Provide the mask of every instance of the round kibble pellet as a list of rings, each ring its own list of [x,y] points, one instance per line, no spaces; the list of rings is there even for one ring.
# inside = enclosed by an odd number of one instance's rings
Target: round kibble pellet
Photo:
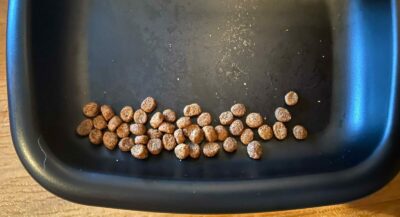
[[[146,159],[148,156],[148,151],[146,146],[141,144],[137,144],[139,145],[135,145],[131,148],[131,152],[132,156],[138,159]]]
[[[135,111],[133,118],[135,123],[141,124],[145,124],[147,121],[147,116],[146,112],[141,109],[139,109]]]
[[[243,133],[244,127],[243,122],[241,120],[237,119],[238,120],[234,120],[231,125],[230,124],[229,130],[232,135],[237,136],[241,135],[242,131]]]
[[[303,126],[299,125],[295,125],[297,126],[294,126],[293,130],[293,134],[295,138],[299,140],[303,140],[307,138],[308,134],[308,133],[307,129]]]
[[[285,125],[281,122],[276,122],[273,126],[273,130],[275,138],[279,140],[282,140],[286,138],[287,136],[287,129]]]
[[[199,128],[196,128],[192,130],[189,136],[190,141],[196,144],[200,144],[203,140],[204,139],[204,135],[203,130]]]
[[[253,159],[257,159],[256,160],[261,158],[263,152],[261,144],[257,141],[252,141],[252,142],[248,144],[247,149],[248,156]]]
[[[107,128],[107,123],[102,115],[100,115],[96,116],[93,120],[93,124],[95,128],[101,130]]]
[[[152,139],[155,138],[161,138],[162,136],[162,132],[157,129],[153,129],[151,128],[147,130],[147,135],[150,136],[148,137]]]
[[[273,135],[273,131],[271,127],[269,125],[265,124],[261,126],[258,129],[258,135],[259,135],[261,139],[265,140],[269,140],[272,139]]]
[[[280,122],[289,122],[291,120],[291,116],[290,112],[286,109],[282,107],[278,107],[275,111],[275,116],[276,120],[278,120]]]
[[[227,125],[231,124],[234,120],[234,117],[232,113],[233,112],[227,111],[223,112],[222,112],[219,117],[220,123],[223,125]]]
[[[89,141],[93,144],[98,145],[102,143],[102,139],[103,135],[102,131],[98,129],[92,129],[89,134]]]
[[[147,135],[139,135],[141,136],[136,136],[134,140],[134,143],[137,144],[143,144],[143,145],[147,144],[147,143],[149,139]]]
[[[227,137],[223,143],[223,148],[225,151],[230,153],[236,151],[238,146],[237,141],[236,139],[232,137],[228,137],[228,139]]]
[[[157,155],[161,153],[162,149],[163,148],[162,143],[160,139],[150,139],[147,144],[147,148],[150,153],[154,155]]]
[[[242,104],[238,103],[238,104],[233,105],[230,110],[234,116],[238,117],[242,117],[244,116],[246,112],[246,108],[244,104]]]
[[[218,138],[217,132],[215,130],[213,126],[206,126],[202,128],[205,137],[208,142],[213,142],[217,140]]]
[[[197,122],[199,126],[203,127],[211,124],[212,120],[212,118],[211,114],[207,112],[202,112],[204,113],[201,113],[197,119]]]
[[[144,135],[146,133],[146,129],[145,125],[141,124],[131,124],[130,127],[130,132],[135,135],[137,136],[142,135]]]
[[[154,113],[149,122],[152,127],[154,128],[158,128],[164,120],[164,117],[162,113],[161,112],[158,112]]]
[[[228,131],[225,127],[221,125],[217,125],[215,128],[216,134],[217,132],[218,140],[222,142],[223,141],[229,136],[229,132]]]
[[[185,137],[182,129],[178,129],[174,131],[174,137],[177,143],[179,144],[184,143],[186,139]]]
[[[174,152],[177,158],[181,160],[185,159],[189,156],[190,152],[190,150],[189,145],[185,144],[180,144],[175,147]]]
[[[110,150],[113,150],[117,144],[118,142],[118,137],[116,133],[108,131],[106,131],[103,135],[103,143],[106,148]]]
[[[93,127],[93,123],[91,119],[86,119],[82,121],[81,121],[77,128],[76,129],[77,134],[81,136],[88,136]]]
[[[245,129],[242,133],[240,137],[241,142],[245,145],[247,145],[253,140],[254,136],[254,134],[252,130],[248,128],[246,129]]]
[[[90,102],[86,104],[83,107],[83,114],[87,117],[91,118],[97,116],[99,112],[99,107],[97,103],[94,102]]]
[[[131,122],[133,120],[134,110],[131,106],[126,106],[121,109],[120,114],[121,119],[125,122]]]
[[[186,127],[187,127],[192,124],[190,117],[183,117],[179,118],[176,122],[177,127],[181,129],[185,128]]]
[[[171,123],[176,121],[177,117],[175,112],[173,110],[169,109],[165,109],[162,114],[164,115],[164,120],[168,122],[172,122]]]
[[[285,96],[285,103],[289,106],[293,106],[297,104],[299,98],[297,93],[293,91],[288,92]]]
[[[119,138],[121,138],[128,137],[130,133],[129,125],[127,123],[123,123],[117,128],[116,132]]]
[[[115,114],[111,106],[109,105],[102,105],[100,109],[101,111],[101,113],[106,121],[109,121],[113,116],[114,118]]]
[[[122,121],[120,117],[119,116],[115,116],[109,120],[108,125],[108,129],[113,132],[122,124]]]
[[[203,154],[207,157],[213,157],[217,155],[220,149],[220,145],[218,143],[210,142],[211,143],[206,143],[203,148]]]
[[[141,109],[146,112],[149,113],[150,113],[156,108],[157,104],[155,99],[154,98],[149,96],[150,97],[145,98],[142,102],[141,105]]]
[[[184,108],[183,112],[184,116],[189,117],[191,117],[199,115],[202,111],[200,105],[196,103],[192,103],[194,104],[186,105]]]
[[[251,113],[247,115],[246,120],[246,124],[251,128],[256,128],[260,127],[263,123],[263,116],[262,118],[261,114],[257,113]]]
[[[130,151],[134,144],[134,142],[132,138],[128,137],[125,137],[123,138],[119,141],[118,146],[121,151],[126,152]]]
[[[175,125],[174,125],[171,123],[168,122],[164,122],[159,126],[158,130],[159,130],[164,133],[166,133],[173,134],[175,129]]]
[[[201,149],[199,145],[198,144],[194,144],[192,143],[190,144],[189,145],[189,153],[191,154],[189,154],[191,158],[195,159],[199,158],[201,153]]]
[[[176,146],[177,144],[173,135],[171,134],[164,134],[162,138],[162,141],[164,149],[168,150],[169,151],[173,150]]]
[[[186,137],[189,137],[191,133],[194,129],[198,129],[201,130],[201,128],[196,124],[192,124],[188,126],[183,129],[183,132]]]

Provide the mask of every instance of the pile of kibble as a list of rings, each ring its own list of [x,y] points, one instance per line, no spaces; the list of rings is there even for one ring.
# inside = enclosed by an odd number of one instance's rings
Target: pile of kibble
[[[220,114],[219,119],[220,125],[212,126],[212,117],[210,113],[202,111],[201,107],[196,103],[184,106],[183,117],[177,118],[177,114],[172,109],[166,109],[162,112],[156,112],[148,117],[157,107],[156,99],[148,96],[141,104],[140,109],[135,111],[130,105],[122,108],[118,117],[109,105],[100,106],[94,102],[87,103],[83,108],[83,113],[87,118],[80,123],[75,132],[81,136],[88,136],[91,143],[97,145],[103,144],[107,149],[112,150],[118,145],[120,150],[126,152],[130,151],[133,157],[140,159],[147,159],[149,151],[153,155],[159,155],[163,149],[170,151],[174,150],[176,157],[181,160],[190,157],[196,159],[203,153],[205,157],[215,157],[221,149],[220,141],[224,150],[229,153],[236,152],[238,145],[237,136],[243,145],[247,146],[248,156],[253,159],[260,159],[263,152],[259,141],[254,140],[255,136],[253,130],[257,130],[260,139],[269,140],[274,137],[280,141],[287,137],[287,129],[284,123],[292,119],[290,112],[286,108],[278,107],[275,111],[276,122],[270,127],[259,113],[249,113],[245,118],[245,123],[240,119],[246,115],[246,107],[242,104],[236,104],[231,107],[230,111],[226,111]],[[304,140],[307,136],[307,131],[302,125],[296,125],[292,131],[295,139]],[[291,91],[285,95],[285,102],[289,107],[297,104],[299,98],[296,92]],[[197,117],[196,122],[192,119]]]

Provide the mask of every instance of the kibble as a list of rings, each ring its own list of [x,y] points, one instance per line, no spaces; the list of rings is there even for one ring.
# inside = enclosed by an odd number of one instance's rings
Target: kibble
[[[194,129],[198,129],[201,130],[201,128],[196,124],[192,124],[188,126],[183,129],[184,136],[189,137],[191,133]]]
[[[204,135],[203,130],[199,128],[196,128],[192,130],[189,136],[190,141],[196,144],[200,144],[203,140],[204,139]]]
[[[299,98],[297,93],[293,91],[288,92],[285,96],[285,103],[289,106],[293,106],[297,104]]]
[[[186,128],[187,127],[192,124],[190,117],[182,117],[180,118],[176,121],[177,128],[178,127],[180,129]]]
[[[134,144],[134,142],[132,138],[128,137],[125,137],[123,138],[119,141],[118,146],[121,151],[126,152],[130,151]]]
[[[146,133],[146,129],[145,125],[141,124],[131,124],[130,127],[130,132],[135,135],[137,136],[142,135],[144,135]]]
[[[95,128],[101,130],[107,128],[107,123],[102,115],[100,115],[96,116],[93,120],[93,124]]]
[[[231,153],[237,150],[238,145],[236,139],[232,137],[228,137],[228,139],[227,137],[223,143],[223,149],[227,152]]]
[[[106,131],[103,135],[103,143],[106,148],[110,150],[113,150],[117,144],[118,142],[118,137],[116,133],[108,131]]]
[[[197,122],[199,126],[203,127],[211,124],[212,120],[212,118],[211,114],[207,112],[202,112],[204,113],[201,113],[197,119]]]
[[[276,122],[273,126],[273,130],[275,138],[279,140],[282,140],[286,138],[287,136],[287,129],[283,123],[281,122]]]
[[[139,109],[135,111],[133,118],[135,123],[141,124],[145,124],[147,121],[147,116],[146,112],[141,109]]]
[[[148,151],[146,147],[147,146],[145,146],[141,144],[137,144],[139,145],[135,145],[131,148],[131,152],[132,156],[138,159],[146,159],[148,156]]]
[[[286,109],[282,107],[278,107],[275,111],[275,116],[276,120],[278,120],[280,122],[289,122],[291,120],[291,116],[290,112]]]
[[[150,136],[148,137],[152,139],[155,138],[161,138],[162,136],[162,132],[157,129],[156,129],[151,128],[147,130],[147,135]]]
[[[123,123],[117,128],[116,132],[119,138],[121,138],[128,137],[130,133],[129,126],[127,123]]]
[[[108,130],[114,132],[122,123],[122,121],[120,117],[119,116],[115,116],[109,120],[108,125]]]
[[[258,129],[258,134],[260,138],[264,140],[268,140],[272,139],[273,135],[273,131],[271,127],[269,125],[265,124],[261,126]]]
[[[88,136],[93,127],[93,123],[91,119],[86,119],[82,121],[81,121],[77,128],[76,129],[77,134],[81,136]]]
[[[159,126],[158,130],[159,130],[164,133],[173,134],[175,129],[175,125],[172,124],[168,122],[164,122]]]
[[[184,108],[183,112],[184,116],[189,117],[191,117],[199,115],[202,111],[200,105],[196,103],[192,103],[194,104],[186,105]]]
[[[87,117],[91,118],[97,116],[99,112],[99,107],[97,103],[94,102],[90,102],[86,104],[83,107],[83,114]]]
[[[246,129],[245,129],[242,133],[240,137],[241,142],[245,145],[247,145],[253,140],[254,136],[254,134],[252,130],[248,128]]]
[[[101,113],[106,121],[109,121],[113,116],[114,118],[115,114],[111,106],[109,105],[102,105],[100,109],[101,111]]]
[[[241,135],[242,131],[243,133],[244,127],[243,122],[241,120],[237,119],[238,120],[234,120],[231,125],[230,124],[229,130],[232,135],[237,136]]]
[[[103,135],[102,131],[98,129],[92,129],[89,134],[89,141],[93,144],[98,145],[102,143],[102,139]]]
[[[225,127],[221,125],[217,125],[215,128],[215,130],[217,134],[218,140],[222,142],[223,141],[229,136],[229,133]]]
[[[154,98],[152,97],[148,97],[146,98],[145,98],[141,104],[141,109],[146,112],[149,113],[150,113],[156,108],[157,104]]]
[[[168,122],[172,122],[171,123],[176,121],[177,117],[175,112],[173,110],[169,109],[165,109],[162,114],[164,115],[164,120]]]
[[[131,122],[133,120],[134,110],[131,106],[126,106],[121,109],[120,114],[121,119],[125,122]]]
[[[251,128],[256,128],[260,127],[263,123],[263,116],[262,118],[261,114],[257,113],[251,113],[247,115],[246,120],[246,124]]]
[[[174,133],[174,137],[175,139],[178,144],[184,143],[186,139],[185,137],[182,129],[176,129]]]
[[[257,141],[252,141],[252,142],[248,144],[247,149],[248,156],[253,159],[255,159],[257,160],[261,158],[263,152],[261,144]]]
[[[297,126],[294,126],[293,130],[293,134],[295,138],[299,140],[303,140],[307,138],[308,134],[308,133],[307,129],[303,126],[299,125],[295,125]]]
[[[233,116],[232,112],[228,111],[224,112],[222,112],[219,117],[220,123],[223,125],[227,125],[231,124],[234,120],[234,116]]]
[[[177,158],[181,160],[183,160],[187,158],[190,154],[190,150],[189,145],[183,143],[178,145],[177,145],[174,150],[174,152]]]
[[[134,143],[137,144],[143,144],[143,145],[147,144],[147,143],[149,139],[147,135],[139,135],[141,136],[136,136],[134,140]]]
[[[192,143],[190,144],[189,145],[189,154],[191,158],[196,159],[200,157],[201,151],[200,145]]]
[[[164,117],[162,113],[161,112],[158,112],[154,113],[149,122],[152,127],[154,128],[158,128],[164,120]]]
[[[164,134],[162,138],[162,141],[164,149],[168,150],[169,151],[173,150],[176,146],[176,144],[177,144],[173,135],[171,134]]]
[[[217,132],[215,130],[213,126],[206,126],[202,128],[204,133],[204,135],[207,141],[209,142],[213,142],[217,140],[218,138]]]
[[[147,148],[150,153],[154,155],[157,155],[161,153],[162,149],[163,148],[162,143],[160,139],[150,139],[147,144]]]
[[[203,154],[207,157],[213,157],[217,155],[220,149],[220,145],[218,143],[210,142],[211,143],[206,143],[203,148]]]
[[[246,108],[244,104],[242,104],[238,103],[238,104],[233,105],[230,110],[231,110],[232,114],[237,117],[242,117],[244,116],[246,112]]]

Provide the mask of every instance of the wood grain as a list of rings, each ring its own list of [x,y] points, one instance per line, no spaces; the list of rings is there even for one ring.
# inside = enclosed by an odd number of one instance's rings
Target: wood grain
[[[179,216],[170,214],[130,211],[106,208],[94,207],[76,204],[59,198],[48,192],[35,182],[29,175],[23,167],[18,159],[12,144],[10,134],[7,101],[6,79],[5,46],[7,0],[0,0],[0,216],[109,216],[146,216],[150,217],[163,216]],[[400,174],[391,183],[376,193],[363,199],[346,204],[285,211],[235,215],[236,216],[270,216],[279,217],[304,216],[400,216]]]

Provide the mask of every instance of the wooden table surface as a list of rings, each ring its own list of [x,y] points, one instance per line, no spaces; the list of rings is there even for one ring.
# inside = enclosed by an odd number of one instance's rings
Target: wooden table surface
[[[62,199],[50,193],[33,180],[23,167],[19,160],[13,147],[10,135],[6,83],[6,57],[5,52],[7,0],[0,0],[0,216],[109,216],[147,216],[151,217],[168,215],[169,216],[179,216],[172,214],[156,213],[132,211],[87,206],[73,203]],[[285,211],[250,214],[242,214],[239,216],[272,216],[276,217],[287,216],[388,216],[400,216],[400,174],[394,180],[381,190],[363,199],[345,204],[303,209]]]

